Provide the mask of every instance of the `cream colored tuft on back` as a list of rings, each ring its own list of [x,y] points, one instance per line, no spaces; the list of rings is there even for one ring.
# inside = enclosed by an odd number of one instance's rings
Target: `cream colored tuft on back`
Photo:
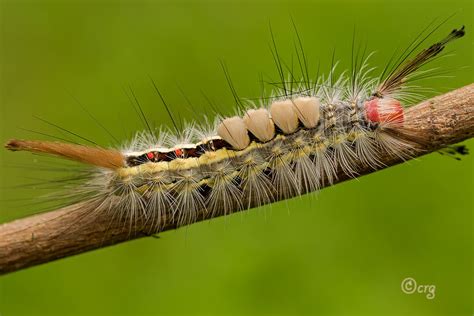
[[[294,108],[293,102],[290,100],[284,100],[282,101],[276,101],[271,104],[270,111],[272,119],[277,126],[286,134],[290,134],[296,131],[298,127],[298,117],[296,112]]]
[[[274,138],[275,132],[275,128],[268,111],[262,108],[255,110],[252,109],[247,111],[243,118],[244,122],[246,125],[248,130],[256,137],[262,142],[267,142]]]
[[[241,150],[245,148],[250,144],[250,140],[246,126],[243,119],[239,117],[235,116],[233,117],[224,119],[217,127],[217,134],[234,148],[234,149]]]
[[[293,103],[296,109],[295,110],[299,119],[303,124],[307,128],[313,128],[317,126],[319,121],[320,115],[320,102],[318,98],[314,97],[308,97],[299,97],[293,100]]]

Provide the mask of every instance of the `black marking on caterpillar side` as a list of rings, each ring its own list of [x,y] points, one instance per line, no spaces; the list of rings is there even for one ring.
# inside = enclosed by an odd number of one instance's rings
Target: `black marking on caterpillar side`
[[[188,148],[178,148],[171,150],[171,149],[163,152],[157,151],[150,151],[137,156],[131,155],[127,156],[126,160],[127,166],[131,167],[135,167],[142,164],[149,162],[168,162],[178,158],[198,158],[202,155],[209,151],[216,151],[220,149],[226,148],[230,149],[231,147],[227,142],[221,139],[214,139],[201,144],[197,144],[192,147]]]

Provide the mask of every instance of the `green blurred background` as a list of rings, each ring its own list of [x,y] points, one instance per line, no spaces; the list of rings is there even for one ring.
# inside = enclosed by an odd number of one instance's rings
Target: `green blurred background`
[[[435,153],[401,165],[303,197],[162,234],[160,239],[147,238],[84,254],[0,277],[0,315],[405,315],[472,315],[472,251],[473,155],[457,161]],[[107,135],[95,125],[74,99],[78,100],[121,140],[125,140],[136,130],[142,128],[124,93],[124,87],[132,86],[150,120],[157,126],[171,124],[151,85],[149,75],[155,80],[174,111],[189,120],[193,117],[177,87],[181,87],[199,112],[209,112],[202,91],[226,113],[232,113],[232,100],[218,61],[225,60],[240,96],[255,97],[260,95],[259,73],[277,77],[269,49],[269,21],[272,25],[282,56],[290,59],[295,34],[291,26],[291,16],[298,26],[313,75],[320,60],[322,70],[329,68],[333,48],[342,68],[349,67],[352,33],[355,25],[360,41],[377,52],[371,63],[382,68],[397,47],[403,47],[432,20],[455,14],[433,37],[432,41],[440,38],[452,28],[466,24],[467,36],[447,49],[456,56],[440,60],[439,65],[453,70],[453,78],[427,81],[426,85],[443,92],[472,82],[473,53],[472,48],[473,5],[471,0],[433,1],[161,1],[1,1],[0,12],[0,134],[1,143],[10,138],[45,138],[20,128],[62,135],[33,116],[44,118],[105,145],[110,145]],[[41,186],[22,189],[17,186],[53,178],[55,174],[34,170],[43,164],[52,165],[56,160],[22,153],[11,153],[0,149],[0,223],[38,211],[37,198],[51,191]],[[413,277],[421,284],[435,284],[437,296],[430,301],[422,294],[404,295],[399,286],[405,277]],[[474,151],[474,141],[468,141],[469,148]]]

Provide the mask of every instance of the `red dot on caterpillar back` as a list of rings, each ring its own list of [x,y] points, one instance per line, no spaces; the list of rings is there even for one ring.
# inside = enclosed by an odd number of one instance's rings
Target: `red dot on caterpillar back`
[[[146,154],[148,159],[151,160],[155,157],[154,153],[153,152],[149,152]]]
[[[364,106],[365,106],[366,115],[367,119],[371,122],[383,123],[387,122],[394,123],[403,123],[404,119],[404,111],[400,101],[390,98],[375,98],[365,102]]]
[[[181,149],[176,149],[175,151],[175,155],[178,157],[182,157],[183,155],[183,150]]]

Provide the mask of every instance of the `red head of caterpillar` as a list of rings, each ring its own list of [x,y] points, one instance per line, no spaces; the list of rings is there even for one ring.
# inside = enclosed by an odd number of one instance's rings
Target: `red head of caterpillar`
[[[364,105],[367,119],[371,122],[378,123],[397,123],[401,124],[404,120],[404,111],[401,102],[398,100],[390,98],[382,98],[374,97],[372,100],[366,101]]]

